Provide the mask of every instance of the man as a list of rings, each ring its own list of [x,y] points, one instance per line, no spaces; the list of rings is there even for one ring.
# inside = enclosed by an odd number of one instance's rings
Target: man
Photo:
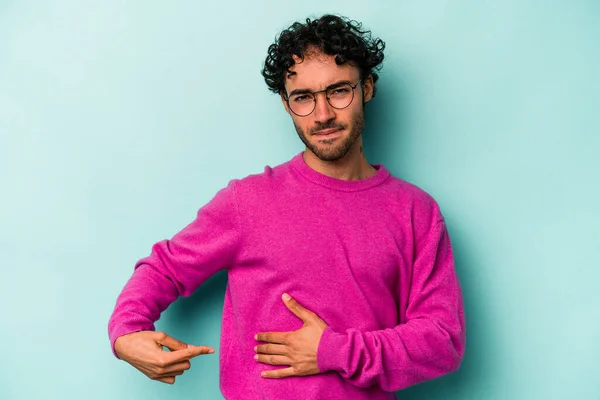
[[[270,46],[263,73],[270,90],[279,93],[285,110],[289,113],[306,150],[286,163],[231,183],[198,212],[197,219],[172,238],[155,244],[150,256],[139,261],[132,276],[119,297],[108,327],[115,354],[153,379],[170,384],[190,366],[190,358],[215,351],[208,347],[187,345],[161,332],[154,332],[154,322],[178,296],[189,296],[210,276],[221,269],[228,269],[220,353],[221,393],[229,399],[395,399],[392,392],[424,380],[434,378],[457,369],[464,353],[465,335],[461,289],[454,268],[451,247],[444,220],[436,202],[422,190],[391,175],[382,165],[369,165],[364,156],[361,136],[364,124],[364,105],[375,96],[376,70],[382,65],[384,44],[351,20],[328,15],[291,26]]]

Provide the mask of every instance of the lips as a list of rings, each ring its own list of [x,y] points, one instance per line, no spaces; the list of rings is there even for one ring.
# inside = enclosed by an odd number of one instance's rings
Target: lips
[[[313,135],[318,136],[326,136],[331,134],[343,130],[340,128],[330,128],[332,129],[327,129],[318,131],[314,133],[313,134]]]

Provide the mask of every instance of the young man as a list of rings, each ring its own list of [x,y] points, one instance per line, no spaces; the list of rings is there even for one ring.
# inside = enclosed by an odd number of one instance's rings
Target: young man
[[[363,153],[361,136],[364,124],[364,106],[375,94],[376,71],[382,63],[384,43],[360,30],[360,24],[339,17],[327,16],[292,25],[270,47],[263,74],[270,89],[279,95],[307,149],[288,162],[255,175],[233,181],[198,212],[198,218],[171,239],[154,244],[151,255],[137,262],[133,275],[119,297],[108,327],[115,354],[153,379],[172,384],[190,366],[189,358],[215,351],[209,347],[188,345],[155,330],[153,323],[178,296],[189,296],[210,276],[223,268],[228,270],[220,354],[221,393],[228,399],[394,399],[392,392],[424,380],[435,378],[459,368],[465,348],[465,327],[460,286],[454,268],[451,247],[443,217],[436,202],[425,192],[391,175],[383,166],[368,164]]]

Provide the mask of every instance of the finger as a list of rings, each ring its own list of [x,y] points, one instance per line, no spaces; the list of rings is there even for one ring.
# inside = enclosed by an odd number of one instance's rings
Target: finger
[[[168,348],[169,350],[174,351],[187,349],[188,345],[185,343],[167,335],[166,333],[160,332],[158,337],[156,341],[160,345]]]
[[[165,366],[177,363],[194,358],[194,357],[205,354],[214,354],[214,349],[210,347],[206,346],[199,346],[189,345],[186,349],[174,351],[169,353],[165,354]]]
[[[290,360],[287,356],[277,355],[276,355],[255,354],[254,359],[259,362],[266,364],[273,365],[285,365],[289,366],[290,364]]]
[[[256,335],[255,336],[255,340],[262,342],[272,343],[279,344],[287,344],[286,342],[287,332],[263,332]]]
[[[308,322],[314,315],[313,313],[302,306],[294,299],[288,294],[284,293],[282,296],[283,301],[286,306],[290,311],[304,322]]]
[[[174,372],[171,372],[167,374],[161,374],[155,375],[155,378],[156,380],[164,378],[173,377],[179,376],[184,374],[183,373],[186,371],[178,371]]]
[[[155,380],[172,385],[173,384],[175,383],[175,377],[173,376],[169,377],[159,378],[153,379]]]
[[[289,350],[287,346],[283,345],[273,344],[262,344],[264,345],[259,345],[254,348],[254,349],[256,353],[269,354],[284,355],[288,354]]]
[[[265,378],[269,378],[274,379],[284,378],[294,376],[299,376],[291,366],[287,368],[271,370],[266,370],[261,373],[261,376]]]
[[[188,360],[174,364],[168,366],[163,368],[156,368],[155,371],[157,377],[163,377],[183,374],[183,372],[191,368],[191,363]]]

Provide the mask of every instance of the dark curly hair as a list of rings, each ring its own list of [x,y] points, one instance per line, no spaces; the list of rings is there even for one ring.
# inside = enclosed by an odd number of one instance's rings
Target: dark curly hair
[[[364,79],[371,75],[375,83],[378,79],[378,75],[375,71],[381,70],[384,54],[385,43],[379,38],[372,39],[370,30],[361,30],[362,24],[356,21],[343,17],[332,15],[325,15],[313,20],[307,18],[305,23],[296,22],[287,29],[283,31],[269,47],[262,74],[270,90],[276,93],[285,93],[285,75],[291,73],[290,69],[295,63],[292,56],[296,56],[303,60],[306,52],[316,49],[328,55],[335,56],[336,65],[350,63],[357,66],[360,71],[360,78]]]

